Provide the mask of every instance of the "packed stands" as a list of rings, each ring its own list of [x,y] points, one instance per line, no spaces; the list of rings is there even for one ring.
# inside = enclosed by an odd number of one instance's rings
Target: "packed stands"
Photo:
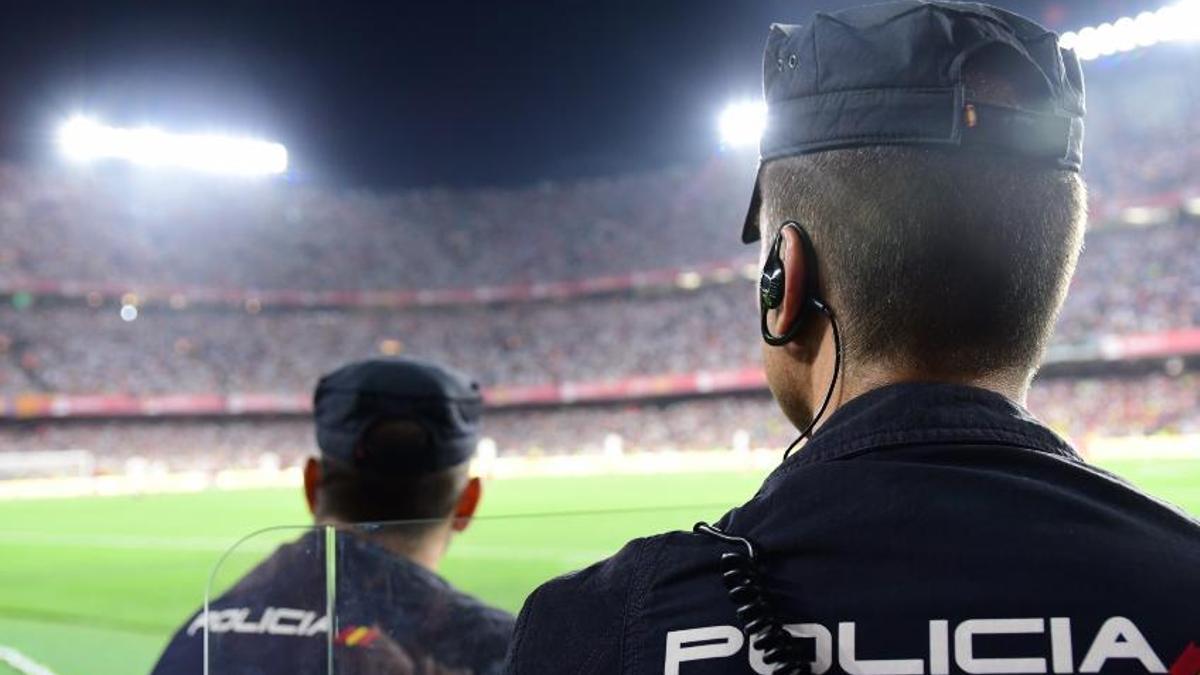
[[[1122,229],[1091,233],[1085,241],[1085,249],[1056,330],[1057,340],[1070,343],[1108,334],[1160,331],[1200,326],[1200,266],[1195,264],[1196,251],[1200,249],[1200,226],[1186,225],[1179,227],[1159,227],[1138,230]]]
[[[0,309],[0,394],[40,391],[82,394],[103,392],[168,393],[306,391],[320,374],[349,359],[395,353],[416,354],[456,364],[489,386],[601,380],[635,375],[727,369],[758,363],[753,286],[741,276],[722,284],[710,284],[697,289],[633,293],[550,302],[411,309],[402,311],[328,308],[316,310],[242,310],[143,308],[135,321],[123,321],[115,305],[96,308],[71,304]],[[1200,268],[1194,261],[1200,246],[1200,227],[1185,225],[1138,231],[1118,230],[1091,233],[1056,334],[1056,344],[1072,344],[1106,335],[1155,332],[1200,326]]]
[[[715,396],[700,385],[686,391],[654,391],[603,405],[574,405],[570,384],[754,368],[759,360],[753,288],[756,250],[736,244],[754,161],[731,153],[701,164],[640,174],[506,189],[417,189],[384,194],[301,184],[151,176],[101,167],[94,172],[0,165],[0,358],[0,389],[6,420],[0,430],[5,446],[20,450],[90,449],[99,454],[98,471],[117,471],[133,457],[150,457],[174,467],[254,466],[267,453],[290,465],[311,450],[311,432],[299,406],[286,418],[249,416],[181,419],[169,410],[155,421],[50,419],[76,416],[59,396],[233,396],[257,391],[305,399],[318,375],[350,359],[401,353],[441,359],[473,374],[488,388],[556,386],[555,408],[495,410],[487,422],[502,454],[601,452],[608,434],[620,436],[625,450],[726,448],[740,429],[755,446],[783,447],[791,432],[758,384],[747,394]],[[1193,355],[1200,348],[1200,63],[1176,60],[1165,70],[1148,55],[1100,64],[1091,76],[1086,167],[1092,215],[1084,253],[1054,339],[1052,359],[1069,362],[1175,358],[1169,370],[1153,364],[1121,378],[1123,366],[1057,373],[1034,386],[1029,408],[1081,444],[1093,436],[1199,433],[1200,411]],[[1114,350],[1119,341],[1137,346],[1153,342],[1168,348]],[[22,407],[26,395],[40,396],[39,407]]]
[[[751,155],[718,155],[703,165],[565,183],[547,182],[519,189],[420,189],[384,194],[300,184],[197,179],[117,171],[106,164],[89,171],[2,166],[0,175],[0,285],[12,286],[43,281],[159,286],[264,289],[437,289],[584,279],[755,258],[753,250],[739,250],[735,236],[747,203],[753,165]],[[1195,58],[1171,58],[1170,49],[1090,66],[1085,171],[1092,193],[1094,226],[1125,219],[1140,224],[1171,216],[1200,195],[1200,66]],[[1166,214],[1128,209],[1147,206],[1167,209]]]
[[[86,282],[120,281],[130,285],[321,289],[449,288],[591,277],[729,259],[738,215],[746,207],[738,196],[750,188],[745,162],[715,160],[708,166],[562,185],[549,183],[520,190],[421,190],[387,195],[296,186],[215,181],[198,190],[195,177],[177,185],[166,178],[151,185],[128,177],[26,171],[11,166],[0,169],[0,283],[47,279]]]
[[[795,430],[788,425],[768,396],[760,395],[692,399],[681,401],[493,412],[484,417],[484,434],[495,440],[501,455],[603,453],[610,434],[619,437],[622,452],[678,450],[726,450],[736,446],[735,435],[744,432],[746,446],[783,449],[794,437]],[[303,418],[255,420],[235,419],[166,420],[132,424],[118,421],[29,422],[0,429],[0,443],[10,450],[29,451],[87,449],[96,454],[98,472],[123,472],[131,460],[157,462],[162,469],[213,471],[228,468],[252,468],[268,461],[291,467],[315,452],[312,424]],[[1036,382],[1028,406],[1038,417],[1085,449],[1093,436],[1200,434],[1200,375],[1193,373],[1176,376],[1154,375],[1131,378],[1058,378]]]
[[[1089,64],[1087,72],[1087,132],[1085,156],[1085,172],[1093,198],[1100,203],[1143,202],[1149,197],[1174,193],[1183,188],[1197,188],[1200,181],[1200,115],[1200,63],[1193,50],[1182,53],[1173,48]]]
[[[1089,436],[1150,436],[1158,434],[1200,434],[1200,375],[1194,373],[1175,376],[1161,375],[1129,379],[1117,378],[1052,379],[1039,382],[1030,393],[1029,408],[1049,425],[1072,439],[1085,442]]]
[[[147,393],[225,391],[290,391],[310,389],[320,374],[347,360],[400,351],[454,363],[489,386],[596,379],[646,373],[677,372],[741,366],[757,359],[751,285],[743,281],[684,294],[589,299],[578,303],[550,303],[416,310],[402,312],[321,310],[248,313],[243,312],[146,310],[133,322],[123,322],[115,308],[53,307],[24,312],[0,311],[0,329],[11,342],[5,380],[23,388],[34,378],[50,391],[76,393],[117,391]]]

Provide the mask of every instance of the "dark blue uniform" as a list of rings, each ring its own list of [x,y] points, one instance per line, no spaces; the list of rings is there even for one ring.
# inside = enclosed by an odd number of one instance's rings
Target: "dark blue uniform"
[[[1084,461],[1067,444],[1014,403],[989,391],[952,385],[907,384],[872,391],[838,409],[803,450],[773,472],[754,499],[725,515],[719,526],[759,544],[766,585],[788,630],[801,637],[816,673],[944,675],[951,673],[1139,673],[1172,671],[1172,675],[1195,675],[1200,668],[1200,523]],[[719,555],[732,548],[707,535],[673,533],[634,541],[609,560],[544,585],[529,598],[519,618],[507,672],[517,674],[689,675],[770,672],[757,651],[749,650],[720,577]]]
[[[458,591],[433,572],[354,535],[338,533],[336,558],[335,673],[416,673],[486,674],[499,672],[513,627],[513,618]],[[318,529],[294,542],[283,546],[210,605],[209,663],[212,674],[295,674],[327,672],[327,638],[331,623],[326,611],[326,573],[323,530]],[[153,672],[157,674],[201,673],[204,661],[204,616],[200,611],[174,636]]]

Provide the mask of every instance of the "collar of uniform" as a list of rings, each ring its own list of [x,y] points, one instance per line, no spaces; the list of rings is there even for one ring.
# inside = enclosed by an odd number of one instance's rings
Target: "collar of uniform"
[[[338,558],[352,557],[368,567],[389,573],[403,572],[419,578],[428,584],[441,590],[448,590],[453,587],[440,575],[402,554],[396,553],[373,541],[366,535],[392,528],[397,532],[403,532],[403,528],[408,527],[404,521],[353,524],[338,530],[336,536]],[[318,525],[311,528],[298,540],[291,545],[301,558],[318,561],[323,570],[325,526]],[[410,521],[415,524],[425,521]]]
[[[1000,394],[980,388],[943,383],[904,383],[878,388],[853,399],[834,412],[802,449],[790,458],[776,473],[785,473],[793,468],[819,462],[840,459],[892,446],[938,443],[961,443],[1011,445],[1078,460],[1078,455],[1065,441],[1040,423],[1024,408]]]

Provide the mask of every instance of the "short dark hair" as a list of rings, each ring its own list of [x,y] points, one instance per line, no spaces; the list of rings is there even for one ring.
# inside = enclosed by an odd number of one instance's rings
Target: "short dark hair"
[[[763,237],[769,242],[785,220],[798,220],[810,234],[818,256],[825,298],[840,321],[848,363],[881,362],[930,374],[977,375],[1036,368],[1043,354],[1077,260],[1086,212],[1086,189],[1077,173],[1037,165],[1023,157],[957,149],[909,146],[881,146],[824,152],[775,160],[763,167]],[[1024,83],[995,76],[1004,58],[982,61],[968,71],[968,83],[980,101],[1020,107],[1041,108]]]
[[[431,473],[404,475],[390,475],[363,471],[343,461],[321,457],[322,476],[317,491],[316,518],[330,518],[349,523],[413,520],[427,521],[431,525],[450,517],[468,478],[468,462]],[[430,441],[427,432],[414,422],[385,421],[374,426],[364,434],[359,444],[369,452],[393,452],[399,449],[409,452],[418,452]]]

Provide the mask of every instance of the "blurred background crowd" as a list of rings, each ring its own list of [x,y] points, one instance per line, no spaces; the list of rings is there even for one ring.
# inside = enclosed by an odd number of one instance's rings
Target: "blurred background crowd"
[[[444,361],[472,374],[487,387],[532,386],[755,368],[759,354],[753,287],[757,250],[736,243],[754,166],[753,157],[731,152],[702,163],[644,173],[499,189],[344,190],[283,182],[212,182],[197,191],[195,178],[0,165],[0,394],[13,401],[24,395],[308,393],[320,374],[352,359],[405,353]],[[1200,331],[1200,64],[1156,72],[1150,67],[1107,77],[1102,63],[1091,79],[1086,167],[1092,215],[1084,254],[1057,328],[1047,368],[1030,395],[1030,410],[1081,444],[1091,437],[1200,432],[1195,347],[1113,360],[1108,341]],[[757,447],[784,447],[793,432],[762,390],[746,395],[639,396],[596,404],[491,411],[486,431],[504,454],[600,452],[613,434],[626,450],[729,448],[737,435]],[[78,420],[23,419],[19,414],[0,427],[0,442],[17,450],[89,449],[107,471],[134,457],[168,458],[170,465],[209,469],[255,465],[266,454],[291,464],[313,448],[309,423],[302,416]],[[519,302],[469,301],[448,305],[385,307],[328,301],[315,306],[257,302],[255,292],[464,289],[629,277],[670,269],[679,283],[636,284]],[[245,303],[197,301],[204,289],[234,290]],[[710,269],[716,264],[732,271],[720,277],[688,278],[688,269]],[[169,300],[146,301],[147,289],[168,289]]]
[[[217,182],[197,191],[195,178],[115,172],[108,166],[93,172],[0,167],[0,283],[35,279],[269,289],[432,289],[580,279],[754,258],[754,251],[739,249],[733,236],[744,213],[752,180],[753,158],[731,153],[701,164],[637,174],[538,184],[518,189],[420,189],[385,193],[269,183]],[[1175,61],[1164,71],[1150,63],[1107,76],[1105,62],[1089,72],[1086,168],[1095,226],[1124,217],[1125,206],[1178,204],[1200,181],[1200,64]]]
[[[0,394],[39,391],[82,394],[102,392],[173,393],[300,391],[310,388],[320,375],[348,359],[406,353],[454,363],[489,386],[600,380],[637,375],[741,368],[755,364],[759,357],[753,283],[740,276],[694,289],[660,289],[557,301],[407,309],[245,309],[142,307],[136,320],[124,321],[115,306],[91,307],[60,303],[32,307],[0,309]],[[1091,233],[1056,333],[1056,345],[1070,345],[1112,334],[1148,333],[1200,326],[1200,265],[1196,265],[1200,227],[1179,224],[1140,231],[1116,230]]]
[[[784,449],[797,434],[765,393],[655,402],[632,402],[565,408],[491,411],[484,419],[484,435],[495,441],[499,455],[602,454],[616,442],[622,452],[702,450],[761,447]],[[228,468],[255,468],[266,462],[293,467],[316,451],[312,424],[304,418],[268,418],[255,420],[233,419],[165,420],[134,424],[123,421],[88,421],[27,424],[0,431],[0,441],[11,447],[45,451],[79,449],[98,450],[95,467],[102,472],[121,472],[136,458],[161,468],[212,471]],[[1043,420],[1085,448],[1091,437],[1200,433],[1200,374],[1169,376],[1054,378],[1037,382],[1030,395],[1029,406]]]

